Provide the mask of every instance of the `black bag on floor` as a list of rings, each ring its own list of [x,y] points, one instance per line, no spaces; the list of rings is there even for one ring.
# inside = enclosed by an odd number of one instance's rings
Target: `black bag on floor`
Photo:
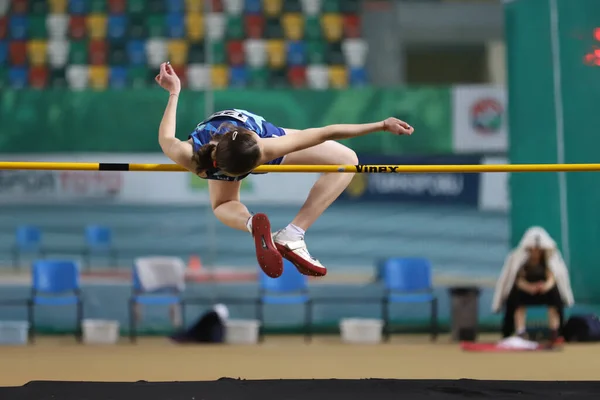
[[[591,314],[587,315],[571,316],[563,328],[563,336],[567,342],[593,342],[600,341],[600,318],[596,315]]]

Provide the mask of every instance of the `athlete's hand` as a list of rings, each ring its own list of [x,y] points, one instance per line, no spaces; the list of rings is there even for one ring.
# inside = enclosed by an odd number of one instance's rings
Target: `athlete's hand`
[[[163,88],[171,94],[179,95],[181,88],[181,84],[180,80],[170,64],[171,63],[162,63],[160,66],[160,70],[159,74],[155,78],[156,82]]]
[[[414,132],[414,128],[407,123],[396,118],[391,117],[383,121],[384,130],[392,133],[398,135],[410,135]]]

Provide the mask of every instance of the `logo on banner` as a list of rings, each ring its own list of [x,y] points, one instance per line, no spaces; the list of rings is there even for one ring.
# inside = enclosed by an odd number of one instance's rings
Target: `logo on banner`
[[[6,170],[0,172],[0,194],[13,195],[51,195],[56,193],[57,185],[55,172],[51,171],[16,171]]]
[[[500,102],[493,98],[484,98],[478,100],[471,105],[470,110],[471,125],[476,132],[482,134],[491,134],[499,132],[502,127],[503,121],[504,108]]]
[[[67,196],[80,197],[113,197],[119,194],[123,185],[123,179],[120,172],[106,171],[88,172],[90,171],[61,171],[59,176],[61,192]]]

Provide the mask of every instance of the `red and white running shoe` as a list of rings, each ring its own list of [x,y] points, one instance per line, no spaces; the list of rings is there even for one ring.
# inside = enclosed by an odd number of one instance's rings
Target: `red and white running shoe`
[[[268,218],[265,214],[259,213],[252,216],[252,234],[254,239],[257,259],[259,265],[266,275],[272,278],[276,278],[282,275],[283,271],[283,261],[282,256],[274,244],[272,235],[270,222]]]
[[[284,231],[280,229],[273,237],[276,247],[284,258],[285,258],[295,265],[299,272],[305,275],[321,277],[327,275],[327,269],[316,259],[311,256],[307,249],[304,239],[294,240],[287,238]]]

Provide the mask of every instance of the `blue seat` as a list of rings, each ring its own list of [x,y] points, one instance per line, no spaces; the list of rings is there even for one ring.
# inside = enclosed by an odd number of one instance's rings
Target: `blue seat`
[[[130,40],[127,45],[127,52],[130,65],[139,66],[146,65],[146,55],[145,42],[142,40]]]
[[[28,87],[28,69],[25,67],[11,67],[9,70],[8,75],[10,87],[14,89],[22,89]]]
[[[433,293],[432,276],[432,269],[429,260],[422,258],[392,258],[384,261],[382,265],[382,275],[385,291],[383,304],[384,328],[384,335],[386,340],[389,340],[391,332],[390,313],[390,304],[397,303],[431,303],[431,330],[432,340],[437,339],[437,299]]]
[[[172,12],[184,12],[185,10],[185,1],[183,0],[165,0],[167,12],[171,13]]]
[[[368,79],[366,69],[361,67],[352,67],[349,71],[349,82],[351,87],[362,87],[368,85]]]
[[[135,260],[132,270],[132,294],[129,301],[129,313],[130,335],[130,340],[135,343],[137,336],[137,321],[135,309],[137,305],[156,306],[171,306],[178,305],[183,312],[184,305],[183,294],[178,288],[165,287],[152,291],[147,291],[143,286],[138,275]]]
[[[128,81],[127,68],[125,67],[115,66],[110,68],[109,73],[109,86],[114,89],[123,89],[128,87]]]
[[[259,271],[259,287],[260,293],[259,297],[258,318],[260,322],[260,340],[263,341],[263,332],[262,328],[264,324],[264,305],[304,305],[305,315],[304,319],[305,333],[305,340],[310,341],[312,337],[312,299],[308,292],[308,281],[307,276],[300,274],[294,265],[289,261],[284,259],[284,269],[282,275],[277,278],[269,278],[263,271]]]
[[[7,64],[8,56],[8,42],[6,41],[0,40],[0,65],[2,65]]]
[[[13,247],[13,265],[16,269],[20,263],[20,256],[25,253],[39,255],[43,256],[44,253],[42,245],[42,235],[41,231],[38,227],[29,225],[21,225],[16,228],[15,237],[15,243]]]
[[[48,306],[57,306],[76,305],[76,319],[77,323],[76,332],[76,336],[79,342],[82,337],[81,332],[83,316],[83,301],[80,286],[80,274],[78,266],[76,262],[72,260],[37,260],[33,263],[32,270],[32,284],[30,322],[31,330],[30,334],[32,339],[35,332],[34,327],[34,318],[33,314],[35,307],[39,305]]]
[[[245,0],[245,4],[244,11],[245,9],[245,14],[262,14],[262,7],[261,0]]]
[[[28,20],[27,16],[21,15],[11,15],[9,23],[9,34],[12,39],[23,40],[27,38],[28,28]]]
[[[109,40],[120,40],[124,38],[127,32],[127,23],[128,21],[126,15],[109,15],[107,22],[107,36]]]
[[[307,60],[306,57],[306,46],[305,42],[301,41],[293,41],[288,43],[287,48],[287,61],[288,65],[293,66],[301,66],[306,65]]]
[[[112,263],[112,266],[116,266],[117,251],[113,248],[112,237],[112,233],[111,229],[105,226],[97,225],[89,225],[85,227],[85,239],[86,247],[84,251],[84,256],[87,268],[89,269],[91,256],[95,254],[108,254]]]
[[[78,15],[84,15],[88,13],[88,0],[69,0],[68,7],[69,14]]]
[[[185,26],[186,28],[184,14],[176,12],[167,14],[166,18],[166,22],[167,36],[171,38],[183,38],[185,35]]]
[[[229,72],[230,74],[229,87],[234,88],[243,88],[247,86],[248,82],[248,75],[247,68],[243,66],[239,66],[235,67],[231,67]]]

